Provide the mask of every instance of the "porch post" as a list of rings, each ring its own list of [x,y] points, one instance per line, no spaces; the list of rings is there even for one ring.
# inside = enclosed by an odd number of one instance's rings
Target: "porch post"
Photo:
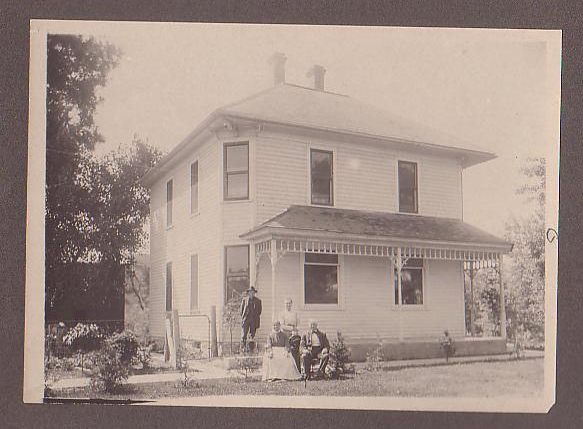
[[[272,316],[271,323],[273,323],[276,317],[276,313],[275,308],[276,302],[275,298],[276,282],[275,277],[277,260],[278,258],[276,246],[276,240],[272,238],[270,248],[271,272],[271,287],[272,309]]]
[[[402,260],[401,249],[399,246],[397,256],[397,262],[396,266],[397,270],[397,275],[398,297],[398,317],[399,341],[403,341],[404,338],[402,322],[402,278],[401,274],[402,266]]]
[[[475,335],[475,308],[474,291],[474,287],[473,282],[475,274],[474,268],[474,264],[475,263],[471,262],[469,271],[470,285],[470,332],[472,337],[476,336]]]
[[[506,322],[505,299],[502,271],[502,255],[500,255],[498,262],[499,285],[500,287],[500,304],[499,309],[500,313],[500,317],[501,337],[505,339],[507,336]]]

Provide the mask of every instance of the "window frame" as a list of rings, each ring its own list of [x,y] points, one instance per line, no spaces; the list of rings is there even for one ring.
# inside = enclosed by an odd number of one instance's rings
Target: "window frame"
[[[200,308],[200,270],[199,255],[196,253],[192,253],[190,256],[190,275],[189,273],[190,281],[189,289],[190,291],[190,301],[189,306],[191,312],[198,312]],[[197,268],[196,273],[196,307],[193,306],[193,286],[192,265],[193,257],[196,257]]]
[[[308,175],[309,179],[308,184],[308,193],[309,191],[308,200],[310,205],[324,207],[335,207],[335,202],[336,172],[336,152],[335,148],[316,146],[309,145],[308,148]],[[330,185],[331,183],[330,198],[330,204],[315,203],[313,199],[313,185],[312,162],[312,156],[313,152],[317,152],[330,154],[332,158]]]
[[[236,142],[227,142],[223,143],[223,201],[248,201],[250,198],[250,150],[251,148],[250,141],[238,141]],[[246,170],[227,171],[227,155],[229,147],[235,147],[238,146],[247,146],[247,166]],[[247,189],[246,196],[242,197],[228,197],[228,179],[229,175],[245,174],[247,174]]]
[[[306,303],[305,267],[306,265],[306,255],[311,253],[316,254],[320,254],[317,252],[302,252],[299,259],[300,271],[300,277],[299,282],[300,286],[301,306],[302,310],[314,310],[343,311],[344,307],[343,279],[343,274],[344,256],[339,254],[337,255],[338,259],[336,264],[328,263],[318,263],[308,262],[309,265],[313,265],[336,266],[337,268],[338,297],[337,304]]]
[[[390,300],[394,309],[413,310],[423,310],[427,309],[427,260],[423,258],[409,258],[421,261],[421,267],[403,267],[402,270],[421,270],[421,280],[422,304],[408,304],[398,303],[397,290],[397,270],[395,266],[391,264],[393,269],[392,268],[391,296]],[[402,294],[401,298],[403,298]]]
[[[397,198],[397,209],[398,213],[409,214],[415,215],[416,214],[420,214],[419,193],[419,188],[420,164],[417,160],[403,159],[398,159],[396,163],[396,174],[397,190],[396,194]],[[415,186],[414,190],[415,210],[413,211],[406,211],[402,209],[401,204],[401,192],[400,169],[400,164],[411,164],[415,166]]]
[[[173,217],[174,209],[174,178],[170,177],[166,182],[165,190],[166,200],[166,211],[165,215],[166,219],[166,229],[172,228],[174,224],[173,220],[174,216]],[[171,184],[171,198],[169,201],[168,194],[169,196],[168,189],[168,185]]]
[[[167,261],[165,267],[165,273],[164,277],[165,291],[164,298],[165,296],[165,311],[169,312],[173,311],[174,307],[173,303],[174,293],[173,287],[174,283],[173,269],[173,265],[172,261]]]
[[[250,253],[251,249],[249,244],[234,244],[230,245],[225,245],[224,247],[223,256],[224,260],[223,267],[223,282],[224,304],[228,303],[228,281],[229,277],[227,269],[228,267],[228,260],[227,253],[229,248],[242,247],[247,248],[247,254],[248,276],[248,281],[250,286],[251,282],[251,271],[250,273],[251,266]]]
[[[200,210],[200,164],[198,158],[189,163],[190,188],[189,199],[190,207],[189,205],[190,215],[192,216],[197,215]],[[193,183],[192,179],[193,177],[192,173],[192,169],[196,164],[196,207],[193,211]]]

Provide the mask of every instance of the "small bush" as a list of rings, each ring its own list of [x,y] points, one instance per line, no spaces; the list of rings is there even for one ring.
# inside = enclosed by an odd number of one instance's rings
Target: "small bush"
[[[379,338],[377,346],[367,353],[366,358],[366,362],[365,369],[369,371],[378,371],[382,370],[383,364],[385,360],[383,349],[383,342]]]
[[[137,339],[131,331],[124,331],[120,333],[115,333],[108,337],[103,343],[101,349],[92,354],[95,368],[91,376],[91,384],[93,388],[108,392],[112,392],[119,388],[128,379],[130,372],[132,363],[136,361],[138,357],[139,344]]]
[[[242,356],[240,357],[236,357],[236,365],[235,369],[247,379],[251,373],[258,371],[262,365],[262,357],[246,356]]]
[[[94,351],[100,348],[105,336],[102,330],[96,324],[89,324],[77,323],[74,327],[69,329],[63,337],[62,341],[73,350],[84,353]]]
[[[452,357],[455,353],[455,347],[453,339],[449,336],[449,333],[446,329],[443,336],[440,340],[440,344],[445,356],[446,362],[448,362],[450,357]]]
[[[141,365],[142,369],[147,370],[150,366],[151,360],[152,344],[147,344],[149,345],[143,345],[138,348],[137,356],[136,361]]]
[[[353,368],[348,366],[350,359],[350,349],[346,346],[344,338],[341,332],[337,331],[337,338],[332,343],[330,350],[330,358],[329,363],[326,369],[328,374],[332,378],[337,379],[350,372]]]
[[[120,352],[108,340],[101,349],[95,353],[95,369],[91,376],[91,385],[93,389],[109,392],[113,392],[125,382],[129,376],[130,366],[121,359]]]
[[[133,332],[128,330],[126,330],[119,333],[115,333],[108,337],[107,342],[119,352],[120,360],[125,364],[130,365],[137,361],[140,345],[137,338]]]

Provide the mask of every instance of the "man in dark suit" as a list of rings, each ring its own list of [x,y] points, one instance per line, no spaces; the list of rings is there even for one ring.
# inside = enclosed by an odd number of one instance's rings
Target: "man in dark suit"
[[[311,365],[313,360],[317,358],[319,359],[318,375],[323,377],[329,358],[329,342],[325,333],[319,330],[317,321],[313,320],[310,323],[310,329],[302,337],[300,347],[302,350],[302,378],[306,379],[310,379],[311,373]]]
[[[240,308],[242,328],[242,339],[241,346],[243,351],[247,351],[247,336],[249,336],[250,340],[254,340],[256,331],[260,326],[260,317],[262,310],[261,300],[254,295],[258,292],[252,285],[247,291],[247,295],[242,299]]]

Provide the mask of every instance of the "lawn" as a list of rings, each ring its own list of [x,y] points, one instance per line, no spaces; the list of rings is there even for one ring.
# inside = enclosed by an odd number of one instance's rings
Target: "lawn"
[[[518,361],[492,362],[482,362],[411,368],[370,372],[361,369],[355,376],[341,380],[324,380],[307,382],[305,388],[303,382],[281,382],[267,383],[254,376],[246,380],[238,378],[193,381],[189,387],[184,387],[180,382],[144,384],[124,387],[121,391],[115,394],[96,393],[87,388],[73,389],[55,392],[51,396],[65,398],[149,399],[168,397],[219,395],[310,395],[343,396],[385,396],[430,397],[450,396],[459,397],[479,397],[483,398],[505,396],[533,397],[542,395],[543,383],[543,359],[529,359]]]

